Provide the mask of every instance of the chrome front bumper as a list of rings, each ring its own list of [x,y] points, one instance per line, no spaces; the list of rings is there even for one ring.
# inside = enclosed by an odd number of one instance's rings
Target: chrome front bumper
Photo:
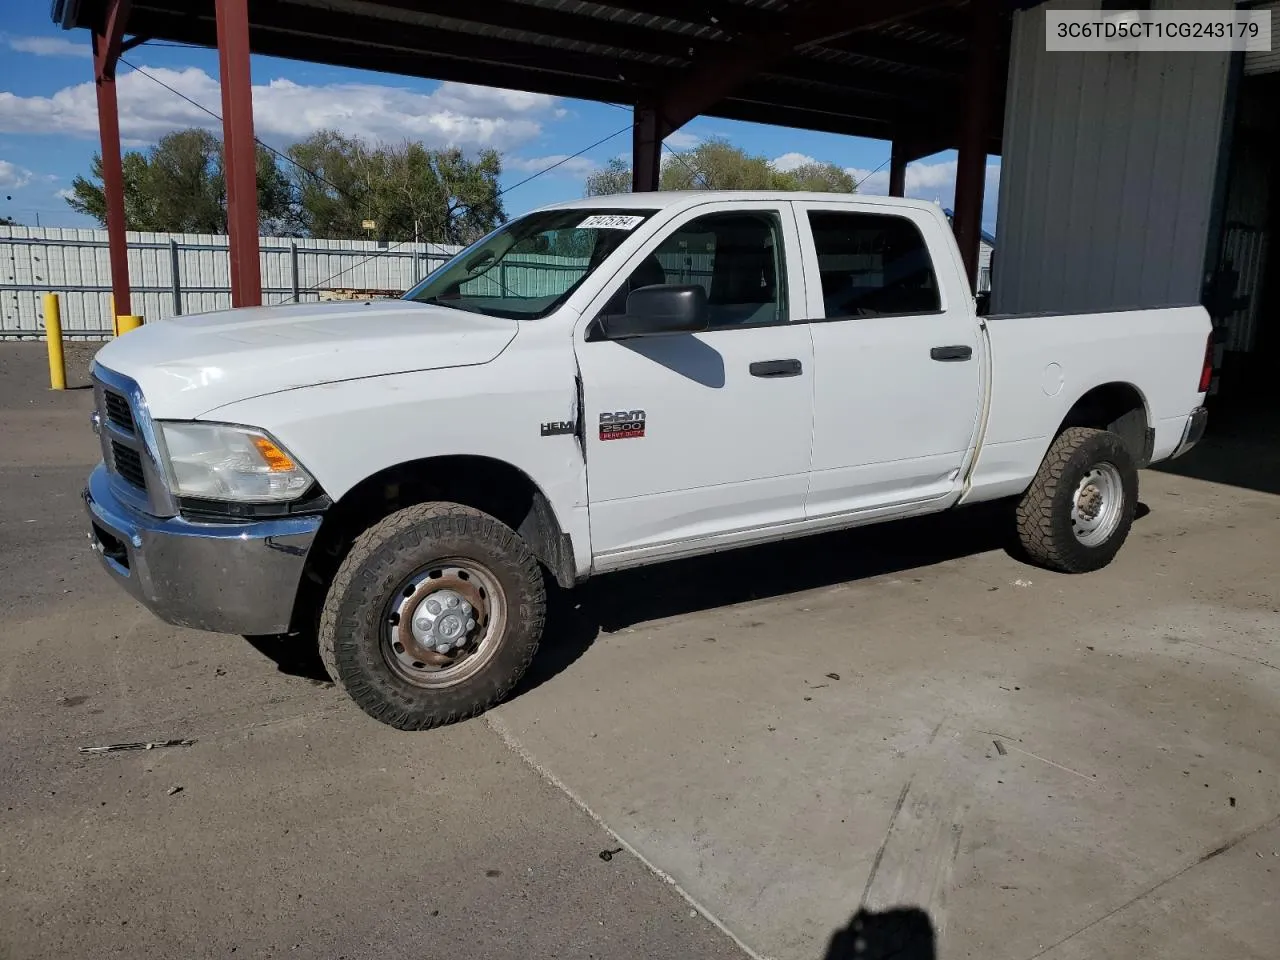
[[[1195,446],[1202,439],[1207,426],[1208,410],[1203,406],[1195,409],[1190,415],[1184,428],[1181,440],[1171,455],[1171,459],[1183,455]]]
[[[195,523],[179,518],[156,518],[121,500],[114,492],[105,465],[97,465],[83,494],[90,520],[89,540],[106,569],[127,591],[165,621],[190,628],[249,635],[287,632],[306,556],[322,520],[314,515],[245,522]]]

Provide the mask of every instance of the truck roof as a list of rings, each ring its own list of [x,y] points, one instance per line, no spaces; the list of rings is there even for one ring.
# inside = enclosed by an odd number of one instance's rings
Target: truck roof
[[[935,210],[939,209],[935,203],[928,201],[857,193],[763,191],[691,190],[616,194],[590,197],[548,205],[538,209],[610,209],[631,208],[653,210],[690,205],[711,200],[773,201],[801,201],[822,202],[860,200],[883,205]]]

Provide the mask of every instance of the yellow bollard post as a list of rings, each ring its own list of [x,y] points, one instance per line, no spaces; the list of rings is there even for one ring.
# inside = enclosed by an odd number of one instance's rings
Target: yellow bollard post
[[[51,389],[56,390],[65,390],[66,384],[65,363],[63,349],[59,297],[51,293],[43,295],[44,321],[46,333]]]
[[[138,315],[121,315],[117,317],[118,335],[122,335],[138,328],[143,324],[143,318]]]

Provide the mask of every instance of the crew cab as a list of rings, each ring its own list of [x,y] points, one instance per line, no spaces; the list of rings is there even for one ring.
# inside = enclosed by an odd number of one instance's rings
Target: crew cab
[[[95,358],[96,425],[104,453],[85,490],[92,542],[108,572],[157,615],[178,625],[239,634],[314,633],[331,677],[373,718],[416,730],[472,715],[498,702],[522,676],[542,636],[547,578],[564,588],[619,568],[1010,498],[1010,520],[1034,563],[1077,574],[1106,566],[1127,537],[1137,501],[1139,467],[1186,452],[1204,432],[1211,321],[1199,305],[1069,315],[979,316],[944,212],[932,203],[853,195],[689,192],[600,197],[548,207],[514,219],[460,253],[399,299],[246,308],[149,324],[106,345]]]

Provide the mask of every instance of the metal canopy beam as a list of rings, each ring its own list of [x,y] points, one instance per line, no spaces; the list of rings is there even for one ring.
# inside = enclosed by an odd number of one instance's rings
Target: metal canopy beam
[[[666,135],[656,109],[650,101],[636,105],[634,114],[632,164],[632,192],[647,192],[658,191],[660,184],[662,143]]]
[[[650,93],[645,84],[619,79],[617,61],[586,54],[560,58],[555,50],[505,42],[495,47],[492,38],[468,36],[455,43],[458,35],[418,27],[410,31],[372,31],[367,46],[336,38],[330,31],[349,28],[350,21],[332,23],[322,13],[303,22],[271,11],[259,1],[251,9],[251,36],[255,53],[390,73],[537,91],[553,95],[636,104]],[[890,138],[897,126],[915,131],[943,121],[949,131],[960,100],[952,98],[961,84],[953,82],[934,94],[928,114],[902,101],[893,77],[875,70],[841,69],[834,63],[804,63],[795,71],[815,80],[834,80],[844,84],[817,89],[795,85],[795,77],[761,75],[726,99],[705,109],[706,114],[741,120],[869,137]],[[136,28],[166,39],[205,45],[212,41],[213,12],[211,0],[204,0],[182,15],[160,10],[156,0],[144,0],[134,8]],[[670,71],[658,71],[643,78],[655,87]],[[911,91],[927,89],[916,81]]]
[[[687,36],[676,32],[648,27],[644,25],[552,8],[540,7],[508,0],[490,0],[448,10],[438,10],[426,7],[418,0],[378,0],[378,6],[395,10],[446,17],[461,24],[520,31],[550,39],[622,49],[642,54],[688,60],[711,42],[712,38]],[[389,25],[398,21],[386,20]]]
[[[609,7],[635,15],[657,17],[697,27],[714,29],[727,36],[756,31],[778,16],[772,11],[719,0],[599,0]]]
[[[892,142],[890,164],[889,187],[888,192],[891,197],[905,197],[905,179],[908,162],[906,146],[903,140],[896,137]]]
[[[416,24],[380,22],[349,13],[314,11],[304,18],[299,16],[294,5],[273,0],[255,0],[253,21],[255,28],[288,35],[308,43],[314,39],[340,37],[346,42],[366,44],[371,48],[398,49],[411,53],[449,56],[485,63],[528,67],[588,77],[613,78],[638,86],[656,83],[663,68],[634,60],[519,42],[496,37],[446,31]],[[376,56],[378,51],[371,49],[369,54]]]
[[[424,6],[420,0],[378,0],[377,6],[395,11],[446,17],[460,26],[451,28],[466,33],[466,26],[519,31],[544,38],[613,48],[687,64],[724,49],[726,42],[737,37],[736,31],[748,26],[754,32],[768,35],[785,15],[741,7],[720,16],[734,18],[734,28],[708,11],[703,17],[689,17],[688,8],[680,10],[680,17],[660,3],[663,20],[699,20],[700,32],[695,35],[670,28],[672,24],[649,20],[614,19],[573,10],[531,6],[514,0],[493,0],[441,12]],[[886,37],[873,38],[851,36],[831,39],[823,45],[893,70],[906,67],[933,75],[950,73],[962,77],[966,61],[963,52]],[[628,5],[637,9],[645,5],[639,2]],[[400,21],[387,19],[388,26]]]
[[[247,35],[255,54],[638,106],[631,145],[637,187],[657,182],[662,138],[697,114],[895,141],[896,186],[913,159],[959,144],[976,0],[795,0],[749,5],[739,0],[594,0],[589,4],[544,4],[520,0],[497,0],[460,7],[437,0],[374,0],[337,4],[313,0],[254,0],[248,7]],[[217,12],[224,0],[133,0],[127,27],[136,36],[217,46]],[[116,0],[81,0],[66,26],[100,24]],[[986,150],[1000,152],[1000,88],[989,97]],[[993,55],[1006,53],[997,41]]]
[[[124,192],[116,83],[116,68],[130,12],[130,0],[110,0],[100,29],[92,34],[93,65],[99,122],[101,156],[114,314],[132,314],[126,231]]]
[[[256,168],[256,147],[253,124],[249,26],[247,0],[216,0],[217,29],[223,114],[223,148],[226,183],[230,264],[231,299],[233,307],[261,305],[262,299],[259,249]]]
[[[944,5],[951,0],[899,0],[895,3],[884,1],[862,5],[806,0],[786,15],[784,21],[771,31],[745,35],[706,59],[683,79],[665,91],[661,103],[662,120],[672,129],[677,129],[717,102],[725,98],[750,77],[767,70],[795,54],[799,48],[828,41],[853,32],[892,23]]]
[[[471,83],[515,89],[531,89],[557,96],[585,97],[584,83],[590,83],[592,93],[615,102],[630,100],[636,95],[630,86],[618,80],[616,68],[606,76],[586,76],[566,71],[564,63],[552,62],[545,66],[476,59],[467,55],[478,51],[456,49],[447,34],[435,31],[433,48],[426,50],[394,46],[394,38],[386,38],[390,45],[382,47],[362,46],[330,37],[306,37],[300,46],[297,34],[259,27],[255,22],[250,28],[254,54],[409,76]],[[207,46],[212,44],[212,16],[176,15],[166,11],[148,11],[140,23],[155,36],[175,41]]]
[[[989,129],[991,121],[992,52],[995,44],[996,18],[993,0],[973,0],[975,18],[970,47],[970,64],[966,82],[965,99],[957,165],[953,226],[960,252],[972,289],[976,290],[980,245]]]

